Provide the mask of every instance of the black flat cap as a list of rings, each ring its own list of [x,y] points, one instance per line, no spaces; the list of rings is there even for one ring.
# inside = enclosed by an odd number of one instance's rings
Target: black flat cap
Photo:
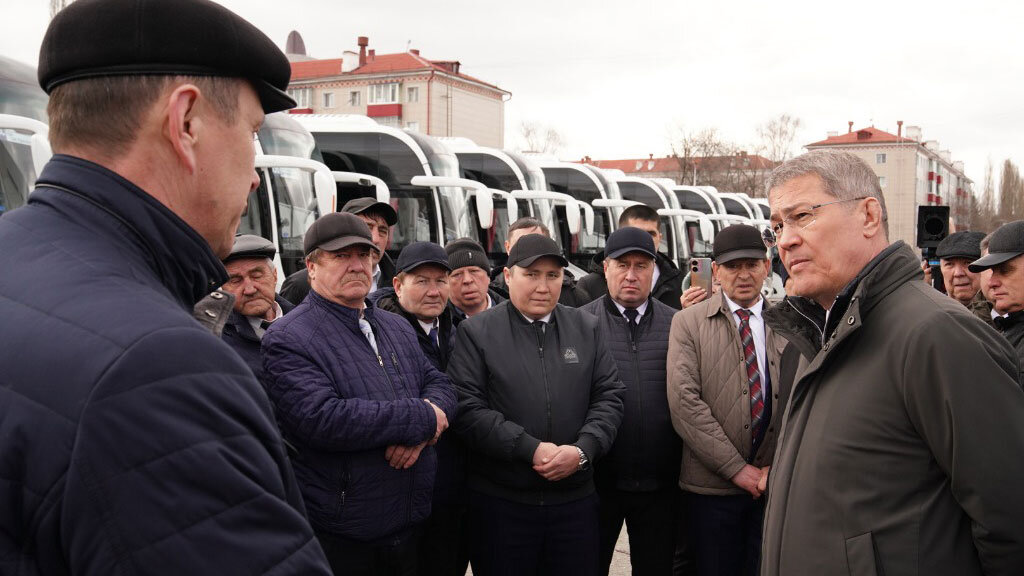
[[[425,264],[432,264],[440,266],[449,271],[452,269],[449,263],[448,256],[444,248],[437,244],[430,242],[421,242],[412,242],[401,250],[396,263],[396,272],[407,272]]]
[[[949,235],[940,242],[936,249],[936,256],[941,259],[960,258],[966,258],[975,260],[981,257],[980,241],[984,238],[985,234],[981,232],[961,231]]]
[[[393,207],[386,203],[376,201],[376,198],[366,197],[362,197],[347,201],[340,211],[355,214],[361,214],[365,212],[381,215],[389,226],[395,225],[398,219],[397,214]]]
[[[652,236],[647,232],[639,228],[629,226],[625,226],[614,232],[607,237],[604,253],[606,258],[617,258],[631,252],[640,252],[651,258],[656,258],[655,249]]]
[[[335,212],[320,217],[308,229],[304,238],[304,253],[308,256],[313,250],[318,248],[328,251],[334,251],[351,246],[365,246],[375,251],[380,251],[373,243],[371,233],[366,223],[359,217],[351,213]]]
[[[452,270],[456,270],[468,266],[475,266],[480,268],[489,274],[490,272],[490,263],[486,253],[482,245],[478,242],[470,238],[460,238],[449,242],[445,246],[445,250],[448,256],[448,260]]]
[[[266,113],[293,108],[297,103],[285,93],[292,73],[290,64],[279,48],[263,33],[247,21],[220,5],[207,0],[78,0],[59,12],[49,24],[39,54],[38,77],[41,86],[47,94],[62,83],[92,77],[133,75],[189,75],[245,78],[251,82]]]
[[[521,237],[510,249],[506,266],[510,268],[514,266],[527,267],[539,259],[545,257],[554,257],[562,267],[569,266],[568,262],[561,253],[557,244],[550,238],[542,234],[528,234]]]
[[[767,252],[762,233],[755,227],[744,224],[734,224],[723,229],[715,236],[713,248],[713,258],[716,263],[721,264],[734,260],[747,258],[763,260],[767,258]]]
[[[247,235],[236,235],[231,252],[223,261],[225,263],[235,260],[254,258],[268,258],[273,259],[277,252],[276,247],[273,242],[259,236],[245,234]]]
[[[972,272],[980,272],[1007,261],[1024,253],[1024,219],[1005,224],[993,232],[989,242],[987,255],[971,263],[967,268]]]

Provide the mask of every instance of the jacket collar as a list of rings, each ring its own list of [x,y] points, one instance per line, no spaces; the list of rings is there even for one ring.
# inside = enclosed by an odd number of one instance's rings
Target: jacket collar
[[[1024,326],[1024,310],[1013,312],[1005,316],[996,317],[993,321],[995,326],[1001,332],[1007,332],[1016,327]]]
[[[37,180],[37,189],[33,194],[40,202],[49,199],[60,202],[78,197],[103,211],[107,230],[121,229],[122,241],[133,244],[159,281],[177,302],[190,311],[198,301],[226,282],[228,277],[224,267],[204,239],[178,216],[140,188],[117,174],[97,164],[72,156],[57,154],[48,162]]]
[[[600,297],[604,301],[606,310],[614,317],[621,318],[625,318],[620,312],[615,302],[608,293]],[[639,324],[644,324],[645,320],[649,318],[653,315],[655,307],[652,302],[653,298],[649,296],[646,303],[647,305],[644,313],[640,315]]]
[[[421,335],[426,336],[420,326],[418,318],[401,307],[396,293],[393,288],[387,288],[374,293],[371,298],[376,308],[397,314],[402,316],[412,325],[416,332],[417,336]],[[447,333],[452,325],[452,307],[446,304],[441,314],[438,318],[438,329],[443,333]]]
[[[839,294],[826,319],[825,311],[810,299],[796,297],[786,297],[786,306],[776,306],[765,312],[765,320],[774,329],[796,345],[807,358],[813,357],[821,350],[829,350],[861,327],[862,321],[879,302],[906,282],[923,277],[918,261],[910,248],[902,241],[897,241],[875,256]]]
[[[313,305],[322,308],[341,320],[346,324],[359,330],[358,325],[361,316],[371,323],[375,322],[375,312],[376,308],[373,303],[368,298],[364,298],[364,303],[365,307],[361,310],[348,307],[329,300],[320,295],[311,287],[307,297]]]
[[[227,321],[227,325],[232,326],[237,333],[243,338],[255,342],[260,342],[260,338],[256,334],[248,318],[232,309]],[[282,314],[286,314],[291,311],[294,307],[290,302],[279,295],[275,295],[275,301],[281,308]]]

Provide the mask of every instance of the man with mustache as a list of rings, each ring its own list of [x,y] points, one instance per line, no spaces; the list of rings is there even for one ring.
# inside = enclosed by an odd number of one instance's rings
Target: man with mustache
[[[1024,396],[1018,384],[1017,358],[1011,346],[961,305],[924,284],[918,256],[904,242],[889,243],[885,201],[875,172],[862,159],[848,152],[814,151],[782,163],[768,181],[771,223],[765,242],[776,247],[800,294],[765,312],[765,322],[798,348],[802,357],[782,425],[768,486],[761,575],[821,574],[951,575],[964,576],[1024,574],[1024,498],[1020,489],[1024,476]],[[1003,251],[1003,244],[992,242],[991,252]],[[1019,244],[1020,234],[1005,246]]]
[[[499,574],[553,574],[596,575],[599,570],[598,512],[591,464],[609,451],[621,421],[623,386],[596,317],[581,310],[558,304],[566,261],[555,242],[542,234],[527,234],[511,247],[504,273],[510,300],[460,323],[449,373],[459,393],[459,417],[455,428],[470,450],[467,484],[469,544],[473,574],[480,576]]]
[[[946,294],[969,309],[973,301],[979,297],[980,289],[980,278],[978,273],[969,270],[969,265],[981,257],[980,241],[985,237],[983,232],[961,231],[949,235],[941,241],[936,249],[936,255],[940,260],[940,267]]]
[[[674,425],[683,440],[683,456],[678,484],[685,491],[687,532],[699,576],[757,576],[759,565],[762,523],[765,509],[765,479],[773,459],[778,428],[789,391],[788,384],[779,374],[785,341],[764,324],[764,313],[768,308],[760,290],[772,269],[760,231],[752,226],[740,224],[726,227],[715,236],[713,272],[722,289],[704,301],[687,307],[673,318],[668,347],[668,397]]]
[[[273,261],[276,251],[275,245],[263,237],[252,235],[238,235],[235,239],[231,253],[223,260],[229,279],[221,288],[234,296],[233,309],[224,327],[222,337],[239,355],[262,382],[262,360],[260,356],[260,343],[267,327],[295,307],[289,301],[275,294],[277,271]]]
[[[435,444],[454,415],[455,397],[448,378],[427,359],[420,346],[417,331],[405,318],[377,308],[366,298],[371,286],[372,253],[378,249],[365,222],[357,215],[341,211],[319,217],[307,232],[304,241],[311,290],[301,305],[269,327],[261,344],[269,398],[275,405],[283,436],[297,449],[293,464],[313,527],[335,574],[379,575],[416,573],[418,526],[430,513],[436,465]]]

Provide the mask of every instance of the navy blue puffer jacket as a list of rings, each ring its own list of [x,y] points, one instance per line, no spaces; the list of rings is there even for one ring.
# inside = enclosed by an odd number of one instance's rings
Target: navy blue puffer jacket
[[[363,313],[374,330],[380,357],[376,355],[357,325],[361,311],[334,303],[311,290],[305,300],[286,316],[274,322],[263,336],[262,351],[269,394],[275,405],[284,436],[296,447],[295,470],[314,528],[360,541],[375,541],[411,528],[429,516],[436,464],[434,447],[426,446],[415,465],[402,471],[391,468],[383,455],[389,445],[416,445],[433,437],[437,425],[434,411],[423,399],[429,399],[448,415],[455,416],[455,393],[447,376],[439,371],[424,357],[412,328],[404,318],[375,308],[368,300]]]
[[[167,574],[330,574],[304,513],[301,498],[264,391],[236,353],[191,318],[193,304],[226,280],[225,270],[204,240],[181,219],[129,181],[94,163],[57,154],[44,169],[27,205],[0,216],[0,574]]]

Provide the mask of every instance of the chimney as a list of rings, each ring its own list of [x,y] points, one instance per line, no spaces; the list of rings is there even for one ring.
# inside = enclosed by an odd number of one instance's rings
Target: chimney
[[[854,122],[852,121],[848,121],[848,133],[852,133],[852,128],[854,124]]]
[[[367,59],[370,63],[371,62],[375,60],[375,49],[369,49],[368,52]]]
[[[903,121],[898,119],[897,123],[898,129],[897,134],[898,138],[902,138],[902,131]]]
[[[649,159],[653,160],[653,154],[649,154]]]
[[[366,51],[368,44],[368,37],[361,36],[357,38],[357,43],[359,47],[359,65],[360,67],[365,65],[367,61],[366,55]]]
[[[410,52],[414,55],[419,56],[420,54],[420,50],[418,49],[411,49]]]

